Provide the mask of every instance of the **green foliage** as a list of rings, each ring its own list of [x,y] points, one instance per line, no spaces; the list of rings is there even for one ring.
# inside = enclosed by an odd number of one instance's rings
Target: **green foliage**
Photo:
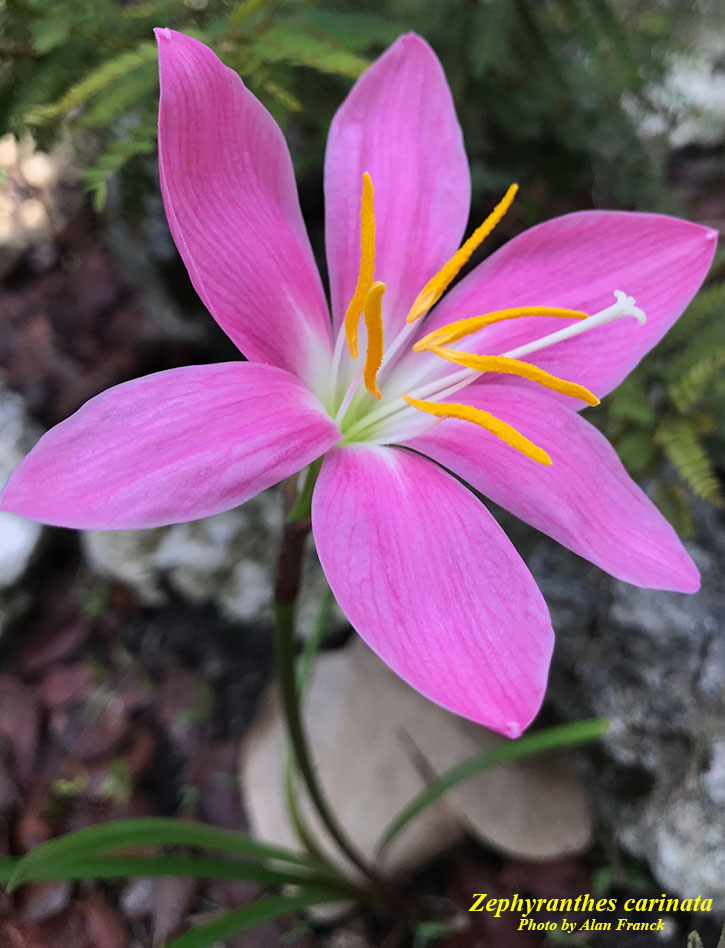
[[[108,178],[154,148],[150,133],[157,106],[156,52],[151,29],[157,25],[181,29],[211,44],[283,121],[301,111],[309,154],[320,157],[326,128],[348,81],[401,32],[414,28],[429,39],[442,58],[460,108],[476,184],[495,188],[516,176],[532,195],[544,185],[577,207],[582,187],[616,203],[652,205],[662,199],[658,168],[639,141],[629,115],[620,105],[623,94],[637,98],[661,72],[667,55],[692,15],[687,4],[596,0],[446,0],[432,5],[419,0],[209,0],[205,3],[176,0],[68,0],[54,5],[41,0],[6,0],[0,7],[0,127],[17,131],[28,124],[47,142],[65,123],[95,131],[99,142],[96,159],[85,175],[98,206],[102,203]],[[340,84],[320,82],[322,76],[340,77]],[[534,201],[527,210],[535,218],[538,208]]]
[[[696,495],[718,506],[722,504],[722,497],[720,483],[714,471],[714,467],[692,425],[684,420],[667,418],[660,425],[656,433],[656,440],[680,476]]]
[[[300,72],[355,79],[370,62],[364,53],[371,44],[384,45],[397,31],[386,21],[362,17],[367,40],[348,35],[333,15],[328,29],[322,18],[305,18],[311,4],[285,0],[248,0],[233,5],[226,0],[208,0],[208,4],[187,4],[179,0],[153,0],[128,4],[105,0],[95,3],[77,0],[51,5],[33,0],[9,0],[0,7],[0,48],[5,55],[0,72],[0,128],[19,132],[28,125],[45,145],[64,128],[92,130],[98,142],[84,175],[97,207],[103,206],[108,180],[136,159],[155,151],[158,96],[157,55],[152,31],[155,26],[168,26],[185,31],[212,45],[229,65],[241,72],[254,92],[262,97],[281,121],[303,108],[297,93]]]
[[[167,948],[210,948],[219,941],[275,918],[294,913],[313,904],[336,902],[355,894],[358,890],[337,875],[322,868],[309,857],[254,840],[244,835],[189,821],[166,818],[143,818],[112,822],[87,828],[44,843],[23,857],[0,860],[0,881],[6,882],[9,892],[26,883],[56,880],[119,879],[137,877],[176,877],[245,880],[268,886],[294,886],[294,894],[271,896],[222,915],[180,936],[169,944]],[[149,848],[170,847],[174,851],[149,854]],[[189,849],[202,850],[202,855],[190,853]],[[140,847],[143,855],[131,853]]]

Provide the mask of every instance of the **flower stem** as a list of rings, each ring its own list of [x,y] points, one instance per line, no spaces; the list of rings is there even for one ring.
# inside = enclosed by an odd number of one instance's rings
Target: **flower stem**
[[[277,604],[275,609],[276,619],[276,630],[275,643],[277,659],[277,669],[283,709],[290,742],[292,746],[296,764],[303,779],[308,793],[323,824],[342,852],[365,876],[370,877],[370,870],[366,862],[347,838],[331,810],[319,784],[312,764],[300,714],[294,670],[293,623],[293,607]]]
[[[408,897],[390,881],[383,878],[358,850],[338,822],[318,781],[310,752],[301,714],[300,697],[295,663],[294,630],[295,602],[299,591],[305,540],[310,530],[309,505],[319,465],[316,470],[310,469],[299,498],[286,518],[280,545],[275,593],[275,647],[276,665],[282,708],[289,740],[295,763],[319,818],[338,848],[366,879],[369,895],[377,901],[382,900],[394,906],[397,911],[410,915],[414,907]],[[303,495],[307,497],[307,516],[300,508]]]

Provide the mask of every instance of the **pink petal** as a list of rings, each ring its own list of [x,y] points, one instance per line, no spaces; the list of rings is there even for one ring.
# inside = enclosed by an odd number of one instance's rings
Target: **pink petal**
[[[633,296],[648,318],[643,327],[633,318],[622,319],[530,355],[524,358],[562,377],[585,385],[601,397],[616,387],[662,337],[695,295],[708,271],[715,250],[717,233],[708,228],[663,215],[607,211],[584,211],[549,220],[520,234],[482,263],[442,300],[425,326],[426,332],[457,319],[508,307],[546,305],[580,309],[592,314],[614,303],[613,290],[621,290]],[[497,324],[470,338],[464,348],[483,353],[498,354],[567,325],[561,318],[522,318]],[[570,401],[571,407],[580,408],[582,403]]]
[[[313,498],[312,513],[313,530],[320,560],[336,599],[363,639],[398,675],[431,700],[456,713],[512,737],[518,736],[536,715],[544,694],[554,635],[546,606],[530,573],[493,517],[470,492],[430,461],[400,449],[357,446],[332,450],[325,458]]]
[[[355,289],[360,259],[360,206],[363,172],[370,172],[375,192],[376,232],[376,279],[385,282],[384,313],[387,326],[402,324],[414,299],[428,280],[458,248],[466,225],[470,202],[470,177],[461,132],[451,95],[439,60],[425,41],[412,33],[400,37],[359,79],[331,122],[325,162],[326,241],[334,321],[340,322]]]
[[[161,88],[159,120],[159,156],[162,193],[172,234],[197,292],[218,323],[250,360],[279,365],[309,381],[319,352],[330,352],[330,323],[322,287],[301,214],[290,155],[280,129],[262,104],[247,90],[238,75],[223,65],[209,48],[188,36],[164,28],[156,31],[159,49]]]
[[[520,383],[478,382],[465,390],[466,402],[502,418],[548,452],[553,462],[549,468],[532,461],[484,430],[460,421],[445,421],[430,432],[409,442],[409,446],[438,461],[487,497],[614,576],[638,586],[694,593],[699,587],[699,573],[669,523],[630,478],[609,442],[581,416],[565,408],[551,394],[534,392]]]
[[[95,529],[143,528],[191,520],[232,508],[307,465],[340,439],[339,432],[311,393],[293,375],[275,367],[239,362],[172,369],[116,386],[90,400],[73,415],[45,434],[11,477],[0,498],[0,508],[53,525]]]

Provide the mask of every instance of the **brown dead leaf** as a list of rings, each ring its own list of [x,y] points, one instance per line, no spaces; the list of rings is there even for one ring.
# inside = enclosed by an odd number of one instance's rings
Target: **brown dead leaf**
[[[176,669],[160,681],[157,686],[155,706],[157,715],[176,750],[184,756],[190,758],[203,751],[211,737],[211,718],[213,697],[210,693],[209,686],[201,675],[187,670]]]
[[[86,699],[94,684],[94,676],[90,668],[81,664],[72,664],[51,669],[38,684],[38,694],[41,702],[46,708],[53,710],[66,707],[70,704]]]
[[[128,934],[118,913],[111,906],[99,891],[93,890],[78,904],[84,916],[87,940],[93,948],[128,948],[129,944]]]
[[[16,835],[17,848],[20,853],[25,853],[51,838],[53,834],[53,829],[46,813],[51,797],[50,781],[42,777],[35,783],[30,792],[26,806],[17,824]]]
[[[17,903],[19,918],[26,925],[45,921],[63,912],[69,905],[72,887],[70,882],[64,881],[53,881],[23,886],[17,897]]]
[[[199,882],[193,879],[185,878],[163,878],[156,880],[152,927],[153,935],[153,946],[162,945],[166,940],[179,931],[189,911],[195,900]]]
[[[0,733],[11,749],[10,765],[13,773],[21,784],[25,784],[33,774],[37,756],[40,733],[40,711],[37,699],[33,691],[22,683],[19,678],[6,674],[0,674]]]
[[[48,625],[24,645],[19,657],[19,664],[22,675],[30,677],[42,672],[55,663],[69,658],[82,646],[89,634],[89,629],[86,623],[76,618],[68,619],[64,622],[59,621],[59,617],[55,621],[51,611],[51,615],[48,621]],[[68,612],[68,606],[59,606],[59,612]]]
[[[90,761],[115,753],[127,734],[130,722],[124,703],[118,696],[112,695],[97,706],[91,701],[76,703],[68,707],[57,708],[51,713],[49,721],[49,730],[57,743],[64,752],[81,761]]]
[[[72,904],[64,913],[46,921],[33,925],[26,926],[21,930],[26,940],[24,948],[81,948],[95,948],[86,938],[84,919],[82,911],[77,904]]]
[[[215,825],[232,830],[241,831],[247,828],[246,818],[242,808],[236,771],[238,750],[235,742],[228,742],[211,745],[190,759],[185,770],[184,783],[196,788],[199,794],[199,806],[200,818]]]

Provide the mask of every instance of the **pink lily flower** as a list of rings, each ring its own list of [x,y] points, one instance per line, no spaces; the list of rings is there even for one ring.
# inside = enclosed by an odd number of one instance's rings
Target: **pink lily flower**
[[[4,487],[0,507],[45,523],[88,529],[146,528],[204,517],[233,507],[323,457],[312,501],[312,528],[321,563],[335,596],[358,633],[399,676],[445,708],[511,737],[519,735],[537,713],[543,697],[554,640],[548,611],[532,575],[471,487],[621,580],[650,588],[696,592],[699,574],[671,527],[627,474],[607,440],[577,412],[615,388],[682,313],[707,274],[716,245],[714,230],[656,214],[586,211],[550,220],[519,235],[481,263],[438,303],[445,289],[512,201],[515,187],[459,251],[470,204],[470,177],[459,124],[441,65],[428,45],[416,35],[401,36],[360,78],[332,121],[325,162],[326,234],[332,320],[301,215],[290,157],[282,133],[268,112],[209,48],[183,34],[158,29],[161,81],[159,133],[161,183],[169,224],[198,294],[221,327],[249,360],[172,369],[103,392],[45,435]],[[363,321],[367,338],[365,358],[357,352]]]

